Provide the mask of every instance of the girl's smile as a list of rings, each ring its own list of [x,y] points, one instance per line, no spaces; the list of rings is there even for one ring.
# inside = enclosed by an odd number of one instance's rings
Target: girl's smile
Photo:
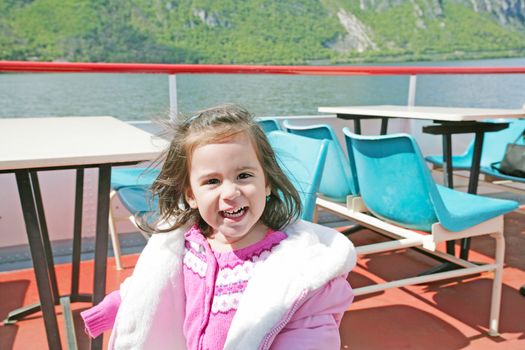
[[[222,214],[224,218],[229,218],[234,220],[242,217],[247,207],[242,207],[235,209],[231,210],[227,210],[221,211],[221,215]]]
[[[238,249],[256,242],[264,237],[267,229],[259,220],[264,210],[266,203],[266,196],[271,193],[264,173],[250,138],[244,134],[239,134],[229,139],[219,142],[197,146],[191,155],[190,174],[190,188],[185,191],[185,198],[191,208],[198,209],[201,216],[212,229],[212,234],[208,238],[213,248],[223,250]]]

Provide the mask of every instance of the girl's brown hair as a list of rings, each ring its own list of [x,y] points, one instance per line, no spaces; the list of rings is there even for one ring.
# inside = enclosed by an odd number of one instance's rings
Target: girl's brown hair
[[[200,216],[198,209],[191,209],[185,199],[185,191],[190,185],[189,174],[192,152],[200,145],[227,140],[240,133],[245,133],[251,140],[267,181],[271,189],[271,193],[267,200],[261,219],[266,226],[275,230],[281,229],[299,217],[302,209],[299,194],[283,172],[276,160],[276,156],[263,131],[249,112],[239,106],[231,104],[227,104],[203,110],[188,118],[180,117],[176,120],[165,123],[168,133],[172,133],[170,146],[158,160],[163,165],[160,173],[152,185],[151,190],[152,196],[158,197],[158,207],[156,212],[138,216],[137,221],[140,228],[150,233],[171,231],[188,223],[197,223],[205,235],[211,234],[211,228]]]

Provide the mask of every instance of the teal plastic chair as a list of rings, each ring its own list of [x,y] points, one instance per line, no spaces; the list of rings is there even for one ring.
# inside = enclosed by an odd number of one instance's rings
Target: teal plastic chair
[[[381,286],[368,286],[354,289],[355,296],[388,288],[429,282],[485,272],[494,272],[489,321],[489,335],[498,336],[498,327],[501,301],[502,279],[505,246],[503,231],[503,215],[516,209],[519,205],[513,201],[489,198],[456,191],[436,184],[433,180],[417,144],[412,136],[403,134],[380,136],[362,136],[351,133],[346,127],[344,131],[350,161],[354,163],[362,201],[369,213],[370,222],[381,220],[384,224],[373,224],[402,237],[394,242],[383,242],[357,248],[358,254],[371,252],[376,253],[411,247],[427,248],[428,252],[454,263],[459,269],[386,282]],[[441,242],[448,242],[457,239],[489,235],[495,240],[494,263],[477,265],[460,258],[437,252],[431,246]],[[420,234],[426,230],[431,234]]]
[[[324,203],[335,202],[346,204],[348,196],[356,196],[359,192],[358,185],[355,176],[355,170],[352,170],[352,165],[349,161],[342,148],[332,127],[327,124],[320,124],[303,126],[293,125],[286,119],[282,125],[288,132],[299,135],[315,139],[326,140],[329,142],[326,161],[324,167],[322,180],[320,185],[319,192],[323,198],[316,201],[319,207],[327,209]],[[351,227],[344,230],[342,233],[348,235],[364,229],[362,225],[356,224]]]
[[[315,139],[326,140],[329,142],[327,156],[323,173],[324,175],[321,182],[319,192],[328,199],[346,204],[347,196],[358,194],[359,190],[354,175],[355,171],[352,171],[351,166],[338,140],[332,127],[326,124],[309,125],[305,126],[292,125],[287,119],[283,123],[284,128],[289,132],[295,134]]]
[[[257,122],[261,127],[265,133],[268,133],[274,131],[282,131],[281,127],[279,123],[276,119],[272,118],[266,118],[262,119],[257,119]]]
[[[352,133],[345,127],[344,132],[349,154],[350,160],[355,163],[356,172],[362,199],[368,209],[375,215],[383,220],[416,230],[431,231],[433,224],[438,222],[446,229],[454,232],[461,231],[490,219],[515,210],[518,206],[517,202],[490,198],[461,192],[436,184],[433,180],[417,144],[412,136],[404,134],[381,136],[361,136]]]
[[[126,167],[121,167],[117,168],[113,168],[111,172],[111,182],[109,224],[109,232],[112,244],[117,271],[122,269],[120,241],[119,242],[118,234],[115,223],[120,220],[120,217],[114,216],[113,203],[116,197],[119,197],[126,208],[129,206],[125,203],[127,194],[123,196],[118,192],[126,188],[131,188],[130,191],[135,192],[135,187],[149,187],[159,174],[160,170],[155,168],[150,168],[140,167],[136,168]]]
[[[127,210],[135,215],[137,214],[154,211],[158,206],[158,198],[150,196],[150,186],[144,185],[140,185],[138,186],[129,186],[121,188],[118,192],[119,197],[122,203]]]
[[[303,209],[301,218],[308,221],[312,221],[314,217],[317,194],[320,185],[329,144],[327,140],[316,140],[280,131],[272,131],[267,136],[269,141],[276,154],[277,159],[281,167],[299,193]]]
[[[485,181],[491,182],[499,180],[509,180],[513,182],[520,183],[525,183],[525,178],[505,174],[500,172],[497,164],[493,168],[489,162],[489,164],[480,166],[480,172],[485,175]],[[507,142],[508,143],[516,143],[521,145],[525,144],[525,120],[519,120],[511,124],[512,128],[517,132],[516,138]],[[500,154],[499,158],[493,162],[498,162],[502,160],[504,156],[505,149],[502,150],[504,151]],[[521,133],[518,131],[521,125]],[[508,136],[514,136],[513,134]],[[525,193],[525,189],[523,192]]]
[[[111,189],[115,190],[115,191],[121,188],[129,186],[148,186],[152,184],[159,174],[160,170],[155,168],[150,168],[141,167],[137,168],[113,168],[111,172]]]
[[[485,121],[490,123],[501,122],[509,123],[509,127],[497,132],[487,132],[484,136],[480,166],[480,170],[490,168],[491,163],[500,161],[503,157],[507,144],[513,142],[525,129],[525,119],[497,119]],[[452,163],[453,169],[460,170],[468,170],[471,168],[471,164],[474,148],[474,139],[469,145],[464,154],[452,156]],[[425,159],[432,164],[438,167],[442,167],[444,163],[442,155],[432,155],[425,158]]]
[[[117,189],[116,194],[124,207],[129,212],[126,216],[117,217],[110,213],[112,226],[117,221],[125,220],[130,222],[136,226],[135,217],[137,215],[154,215],[158,206],[158,198],[151,195],[150,188],[151,184],[145,185],[126,186]],[[146,240],[149,239],[149,234],[139,229],[138,231],[143,235]],[[121,262],[116,258],[117,269],[119,269]],[[110,224],[110,231],[116,231],[114,225],[112,229]]]

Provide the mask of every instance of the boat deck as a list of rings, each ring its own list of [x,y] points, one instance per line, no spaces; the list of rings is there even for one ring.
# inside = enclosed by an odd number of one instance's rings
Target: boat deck
[[[525,214],[512,213],[505,216],[506,256],[504,275],[503,296],[499,337],[488,337],[487,330],[491,284],[491,275],[486,274],[394,289],[357,297],[345,315],[340,328],[343,349],[507,349],[525,349],[525,297],[519,294],[519,288],[525,284]],[[350,273],[349,282],[355,287],[416,274],[438,264],[435,260],[409,249],[393,253],[387,253],[359,258],[357,267]],[[0,273],[0,319],[4,319],[10,310],[36,302],[38,297],[32,268]],[[0,326],[0,349],[47,349],[43,319],[39,312],[13,324]],[[137,259],[137,253],[123,256],[124,271],[116,271],[113,258],[108,260],[107,290],[112,291],[130,274]],[[472,240],[471,261],[484,262],[490,261],[494,242],[489,238],[480,237]],[[88,303],[76,303],[72,305],[75,320],[79,349],[89,349],[89,341],[83,330],[79,312],[88,307]],[[80,293],[87,293],[92,283],[93,260],[86,260],[81,263]],[[387,239],[367,229],[351,234],[351,240],[357,245],[383,241]],[[67,294],[69,290],[71,264],[59,264],[56,268],[61,293]],[[61,309],[57,307],[58,318],[63,346],[67,348]],[[328,225],[343,228],[346,223],[328,219]],[[109,333],[103,338],[107,345]]]

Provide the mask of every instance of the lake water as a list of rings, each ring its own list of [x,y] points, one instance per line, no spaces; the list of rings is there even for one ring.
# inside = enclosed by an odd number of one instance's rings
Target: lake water
[[[356,76],[334,77],[265,75],[177,75],[179,111],[188,113],[224,102],[239,103],[257,115],[316,115],[318,106],[374,104],[407,104],[408,76]],[[111,115],[126,120],[147,120],[167,114],[169,106],[167,75],[145,74],[0,74],[0,117],[70,116],[91,115]],[[416,105],[500,108],[521,108],[525,100],[525,74],[519,75],[469,75],[417,76]],[[444,62],[406,63],[406,65],[476,66],[525,66],[525,58]]]

